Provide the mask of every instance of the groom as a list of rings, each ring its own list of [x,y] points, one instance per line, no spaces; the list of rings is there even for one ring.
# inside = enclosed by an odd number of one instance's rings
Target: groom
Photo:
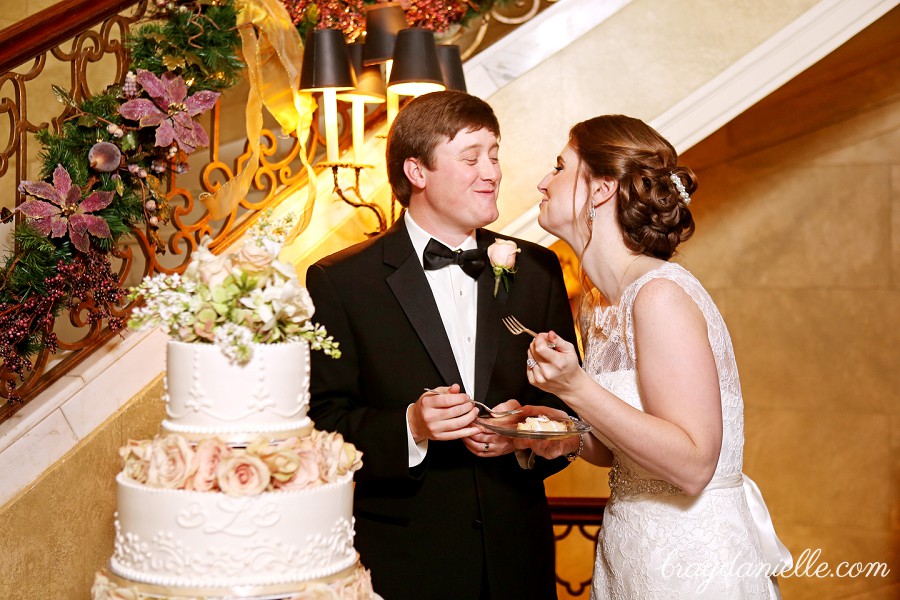
[[[374,589],[387,600],[555,599],[554,540],[542,479],[566,466],[565,458],[531,464],[516,459],[512,439],[485,431],[474,424],[478,412],[469,399],[504,408],[530,404],[562,405],[560,401],[529,385],[525,374],[529,336],[513,336],[501,325],[501,318],[512,314],[535,331],[555,331],[571,341],[576,337],[559,264],[551,250],[517,239],[516,278],[498,288],[485,249],[504,237],[481,228],[498,219],[497,198],[501,175],[498,159],[499,125],[491,108],[482,100],[458,91],[427,94],[409,102],[396,117],[387,140],[387,170],[395,197],[408,210],[385,234],[323,259],[308,269],[306,283],[316,307],[316,318],[340,344],[343,356],[336,361],[313,353],[310,415],[319,429],[338,431],[364,453],[362,470],[357,473],[354,506],[356,545],[364,565],[372,571]]]

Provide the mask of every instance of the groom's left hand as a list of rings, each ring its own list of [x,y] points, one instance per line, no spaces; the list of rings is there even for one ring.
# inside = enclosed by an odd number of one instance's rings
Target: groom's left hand
[[[493,457],[500,456],[515,451],[514,440],[511,438],[483,429],[480,433],[474,434],[462,440],[470,452],[480,457]],[[516,409],[521,407],[520,403],[516,400],[512,399],[492,407],[497,411],[504,411]]]

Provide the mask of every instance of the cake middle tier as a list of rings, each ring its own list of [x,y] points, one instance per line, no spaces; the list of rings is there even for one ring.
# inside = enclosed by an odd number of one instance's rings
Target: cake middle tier
[[[116,537],[110,568],[113,573],[133,581],[163,586],[200,588],[207,587],[259,586],[308,581],[335,574],[356,564],[358,557],[353,546],[352,477],[349,473],[336,482],[301,490],[280,490],[252,496],[229,496],[219,492],[200,492],[154,488],[133,481],[121,473],[117,476],[118,492],[118,510],[115,521]]]

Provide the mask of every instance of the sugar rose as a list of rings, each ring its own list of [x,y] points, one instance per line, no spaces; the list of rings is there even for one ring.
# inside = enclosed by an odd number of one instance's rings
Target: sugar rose
[[[340,459],[343,449],[344,444],[343,439],[339,434],[332,432],[314,431],[312,435],[314,443],[318,448],[318,461],[321,480],[326,483],[334,481],[337,478]]]
[[[170,435],[165,437],[154,439],[151,451],[147,479],[149,485],[163,488],[176,489],[182,488],[190,475],[193,464],[193,451],[187,441],[180,436]]]
[[[268,486],[272,478],[269,469],[261,459],[255,456],[245,454],[243,455],[232,455],[224,458],[219,464],[217,471],[217,477],[220,489],[225,493],[232,496],[248,496],[261,494]]]
[[[300,445],[295,451],[298,458],[297,467],[291,479],[284,482],[278,487],[289,490],[304,489],[314,485],[319,482],[320,476],[319,465],[315,448],[312,443],[307,442]]]
[[[257,274],[265,272],[271,265],[275,257],[264,246],[253,243],[245,243],[233,257],[233,268],[238,275],[242,272],[250,274]]]
[[[217,488],[217,469],[222,459],[231,453],[231,449],[227,444],[216,438],[209,438],[201,441],[197,444],[194,454],[194,472],[187,482],[187,489],[198,491],[211,491]]]
[[[197,279],[211,288],[218,286],[231,274],[229,268],[230,258],[226,256],[217,256],[208,249],[209,238],[205,238],[192,254],[191,261],[184,273],[183,277],[190,279]]]
[[[362,464],[362,452],[358,451],[354,445],[346,442],[342,444],[342,449],[338,463],[338,474],[343,475],[349,472],[354,472],[361,468]]]
[[[488,247],[487,251],[490,262],[493,267],[499,267],[505,269],[514,269],[516,261],[516,254],[521,251],[513,241],[509,240],[497,240]]]
[[[151,445],[149,441],[143,440],[141,441],[129,440],[127,444],[119,449],[119,453],[124,462],[124,474],[131,479],[140,483],[146,483],[148,477],[149,463],[151,452]]]
[[[277,487],[294,478],[300,466],[301,459],[298,450],[301,441],[295,436],[271,445],[265,437],[261,437],[247,447],[247,452],[257,456],[264,462],[270,471],[273,483]]]

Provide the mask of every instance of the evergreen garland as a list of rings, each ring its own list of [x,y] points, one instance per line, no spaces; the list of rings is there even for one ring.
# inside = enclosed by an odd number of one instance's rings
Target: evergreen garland
[[[59,87],[52,88],[59,101],[72,108],[59,132],[38,131],[35,138],[42,145],[40,181],[23,182],[19,189],[31,197],[16,209],[27,216],[14,230],[15,250],[0,269],[0,360],[4,369],[23,380],[34,356],[43,349],[56,350],[55,320],[64,309],[83,308],[89,325],[104,322],[114,331],[122,327],[122,320],[113,313],[126,297],[116,274],[112,270],[108,254],[137,227],[143,224],[159,252],[165,251],[156,229],[170,217],[163,187],[165,173],[186,171],[187,154],[181,146],[183,137],[175,137],[170,146],[156,146],[158,126],[146,126],[123,115],[122,105],[136,99],[160,102],[138,86],[143,71],[170,82],[177,77],[186,83],[188,96],[206,91],[219,92],[236,84],[244,66],[239,57],[240,37],[236,27],[235,0],[153,0],[144,24],[132,31],[127,40],[132,69],[124,82],[110,85],[106,90],[78,103]],[[60,200],[54,174],[65,172],[78,189],[82,203],[76,207]],[[78,218],[92,223],[78,249],[73,222]],[[11,401],[17,401],[14,380],[7,380]],[[97,192],[110,202],[101,207],[101,201],[86,202]],[[172,105],[165,105],[155,111],[172,116]],[[206,95],[204,107],[216,99]],[[51,224],[63,220],[62,230]],[[179,102],[167,96],[161,102]],[[99,156],[100,167],[90,159]]]

